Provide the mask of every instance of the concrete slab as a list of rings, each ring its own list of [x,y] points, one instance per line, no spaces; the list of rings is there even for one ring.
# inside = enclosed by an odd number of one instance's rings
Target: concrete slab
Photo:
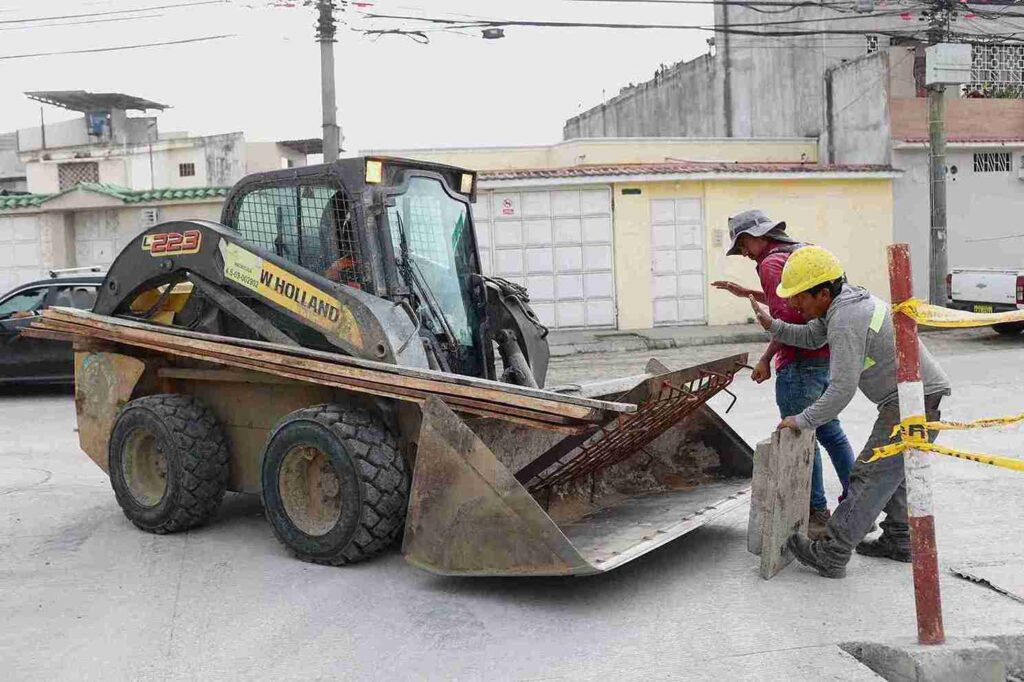
[[[999,593],[1017,601],[1024,602],[1024,559],[1013,561],[1003,561],[972,564],[964,564],[951,567],[951,572],[958,576],[992,589]]]
[[[1024,634],[1017,634],[1013,635],[997,635],[974,637],[975,641],[983,641],[996,645],[1002,653],[1008,678],[1024,679]]]
[[[768,481],[765,492],[761,534],[761,551],[760,576],[765,579],[770,579],[789,564],[794,558],[786,543],[789,537],[797,532],[806,533],[808,521],[811,483],[811,472],[814,456],[814,431],[797,432],[785,429],[772,433],[771,448],[767,463],[767,473]]]
[[[922,645],[910,639],[885,643],[867,642],[849,642],[840,644],[841,648],[872,670],[890,682],[1006,682],[1006,669],[1001,651],[996,645],[982,641],[950,639],[943,645]]]

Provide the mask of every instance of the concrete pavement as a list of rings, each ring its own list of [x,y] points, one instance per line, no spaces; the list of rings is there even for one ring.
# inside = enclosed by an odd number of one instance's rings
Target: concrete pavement
[[[138,532],[120,513],[105,475],[77,449],[72,400],[67,394],[12,395],[0,395],[0,665],[5,679],[146,680],[225,679],[507,679],[858,680],[875,678],[834,646],[840,642],[910,638],[915,632],[910,566],[855,556],[846,580],[828,581],[794,564],[767,583],[757,576],[757,559],[745,551],[747,509],[743,506],[699,530],[606,575],[563,579],[445,579],[406,566],[397,553],[346,569],[295,562],[275,540],[263,517],[257,497],[230,494],[213,524],[186,534],[159,537]],[[1018,517],[1024,479],[1020,474],[944,458],[935,467],[936,522],[947,633],[954,637],[1024,633],[1024,604],[950,575],[947,566],[961,562],[1024,558],[1024,525]],[[954,395],[943,406],[944,416],[968,419],[1024,411],[1024,339],[1008,339],[980,330],[928,338],[954,381]],[[766,436],[777,421],[771,384],[755,386],[742,374],[734,387],[741,399],[727,419],[751,442]],[[555,359],[552,370],[556,383],[639,371],[652,352],[622,352]],[[1021,455],[1021,428],[945,434],[942,441],[981,451]],[[673,367],[762,345],[665,350],[656,354]],[[875,408],[859,396],[843,420],[856,447],[865,441]],[[826,465],[831,500],[839,485]]]

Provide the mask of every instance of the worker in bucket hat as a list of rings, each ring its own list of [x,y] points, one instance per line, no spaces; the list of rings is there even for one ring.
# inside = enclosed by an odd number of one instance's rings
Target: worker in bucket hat
[[[800,325],[807,321],[783,299],[776,294],[785,265],[793,253],[805,245],[785,233],[786,222],[771,220],[762,210],[743,211],[729,219],[730,243],[727,254],[744,256],[754,261],[762,290],[751,290],[733,282],[717,281],[711,285],[743,298],[751,296],[768,306],[773,317]],[[776,376],[775,391],[781,418],[798,414],[817,400],[829,387],[829,351],[827,347],[813,350],[805,350],[773,340],[755,366],[752,378],[759,383],[771,378],[771,367],[774,359]],[[823,537],[829,514],[824,487],[822,461],[818,442],[828,453],[841,484],[844,497],[855,455],[838,419],[833,419],[817,427],[810,500],[809,535],[816,539]]]
[[[793,324],[774,317],[751,297],[750,301],[758,321],[777,341],[802,348],[830,347],[830,386],[816,401],[796,415],[785,417],[778,427],[800,430],[813,429],[836,418],[859,390],[878,407],[878,415],[870,435],[851,472],[848,494],[830,518],[823,538],[817,541],[795,532],[786,543],[797,559],[827,578],[843,578],[853,550],[860,554],[910,563],[911,553],[903,454],[871,461],[875,449],[893,442],[893,428],[901,422],[896,371],[897,362],[890,306],[864,289],[847,284],[843,266],[835,256],[821,247],[807,246],[793,253],[785,265],[775,294],[788,301],[809,321],[805,324]],[[919,340],[920,367],[927,421],[939,421],[939,401],[950,392],[950,382],[938,363]],[[862,541],[882,510],[886,513],[880,538]],[[933,440],[936,432],[931,431],[928,439]]]

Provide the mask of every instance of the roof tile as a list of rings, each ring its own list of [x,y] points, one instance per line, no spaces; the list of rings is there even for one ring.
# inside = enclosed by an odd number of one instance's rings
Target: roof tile
[[[81,190],[105,195],[119,200],[127,204],[133,204],[152,201],[163,201],[187,199],[192,200],[226,196],[230,187],[197,187],[184,189],[176,188],[165,188],[150,190],[135,190],[121,186],[107,183],[81,183],[73,189],[54,194],[29,194],[0,196],[0,211],[21,208],[37,207],[54,198],[70,191]]]
[[[893,172],[892,166],[883,165],[745,162],[709,162],[686,161],[681,162],[584,165],[547,169],[483,170],[479,174],[480,180],[504,180],[590,177],[625,175],[663,175],[716,173],[727,174],[772,173],[864,173]]]

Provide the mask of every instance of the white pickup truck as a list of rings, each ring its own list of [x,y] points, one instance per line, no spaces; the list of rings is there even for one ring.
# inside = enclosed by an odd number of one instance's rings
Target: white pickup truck
[[[965,268],[953,268],[951,274],[947,276],[947,296],[949,300],[948,306],[955,309],[981,313],[1004,312],[1024,309],[1024,269],[1020,270]],[[1024,323],[1005,323],[992,326],[997,333],[1008,335],[1017,335],[1024,329]]]

